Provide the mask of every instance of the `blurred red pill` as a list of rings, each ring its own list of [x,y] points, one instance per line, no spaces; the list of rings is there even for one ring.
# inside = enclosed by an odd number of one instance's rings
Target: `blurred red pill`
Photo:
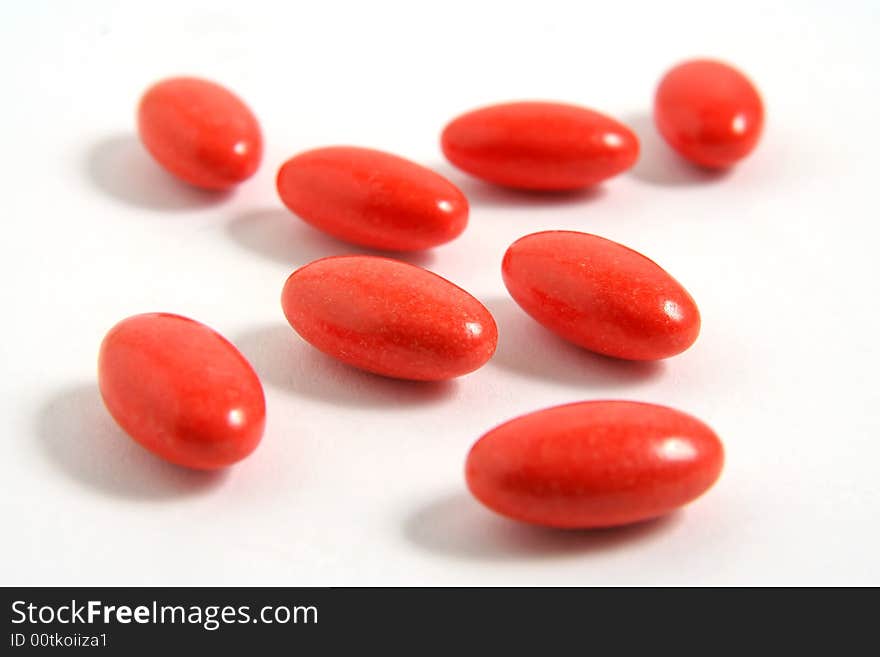
[[[550,102],[513,102],[478,109],[460,116],[447,125],[442,134],[441,143],[443,152],[450,162],[474,176],[499,185],[530,190],[563,191],[593,186],[632,167],[638,158],[639,143],[635,134],[622,123],[590,109],[567,104]]]
[[[546,231],[525,236],[510,246],[502,261],[502,273],[505,285],[513,298],[529,315],[558,335],[584,348],[612,357],[635,360],[651,360],[669,357],[687,349],[697,338],[700,328],[700,316],[695,302],[683,287],[657,264],[641,254],[618,243],[593,235],[570,231]]]
[[[466,374],[482,366],[494,353],[497,342],[497,329],[491,314],[477,299],[445,279],[424,269],[396,260],[371,256],[338,256],[320,259],[297,270],[288,278],[282,293],[282,306],[287,320],[300,336],[319,350],[349,365],[381,375],[410,380],[443,380]]]
[[[151,313],[131,317],[120,322],[109,331],[102,343],[99,358],[99,387],[106,407],[122,429],[145,448],[172,463],[198,469],[222,468],[240,460],[253,451],[262,437],[265,421],[265,404],[262,386],[251,366],[233,345],[207,326],[179,315]]]
[[[178,77],[162,81],[149,88],[142,98],[138,110],[138,127],[141,141],[160,165],[179,178],[198,187],[215,190],[227,189],[251,177],[258,168],[262,155],[262,138],[258,121],[245,103],[227,89],[210,81],[188,77]]]
[[[456,186],[432,170],[392,154],[365,148],[338,146],[312,150],[293,157],[280,168],[277,178],[278,193],[286,206],[301,218],[315,227],[344,241],[379,249],[397,251],[413,251],[432,247],[449,241],[458,236],[466,227],[468,216],[468,201]]]
[[[723,446],[714,432],[697,418],[667,407],[627,401],[590,401],[554,407],[516,418],[488,432],[472,447],[466,462],[466,481],[473,495],[491,510],[517,520],[550,527],[580,529],[618,526],[664,515],[694,500],[710,488],[720,475],[724,459]]]
[[[680,154],[696,164],[710,168],[727,168],[748,155],[755,147],[763,130],[764,114],[762,100],[755,86],[738,70],[721,62],[709,60],[692,60],[676,66],[665,75],[657,88],[654,104],[654,121],[661,135]]]

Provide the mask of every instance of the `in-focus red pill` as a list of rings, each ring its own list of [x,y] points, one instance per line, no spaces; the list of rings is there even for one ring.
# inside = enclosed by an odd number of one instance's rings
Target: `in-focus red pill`
[[[466,481],[473,495],[490,509],[505,516],[533,524],[563,528],[598,528],[628,524],[664,515],[694,500],[712,486],[721,473],[724,458],[722,445],[715,433],[697,418],[667,407],[627,401],[597,401],[576,403],[542,410],[512,420],[486,433],[472,448],[466,462]]]
[[[134,316],[120,322],[109,331],[102,343],[99,358],[99,386],[105,405],[118,424],[136,441],[155,454],[175,464],[198,469],[222,468],[240,460],[253,451],[262,437],[265,421],[265,404],[262,386],[252,367],[232,344],[210,328],[193,320],[173,314],[154,313]]]
[[[278,193],[286,206],[301,218],[315,227],[338,238],[352,243],[383,250],[410,251],[425,249],[450,241],[465,229],[468,217],[468,201],[455,185],[430,169],[389,153],[365,148],[338,146],[312,150],[293,157],[280,168],[277,178]]]
[[[565,191],[593,186],[632,167],[638,158],[639,143],[635,134],[622,123],[590,109],[567,104],[547,102],[512,102],[475,110],[458,117],[445,127],[441,140],[442,150],[450,162],[470,174],[496,184],[528,190]]]
[[[692,60],[674,67],[662,79],[656,92],[654,104],[654,119],[659,132],[674,149],[687,159],[701,166],[712,168],[726,168],[748,155],[755,147],[763,130],[764,112],[761,98],[755,86],[738,70],[721,62],[709,60]]]
[[[147,149],[160,165],[179,178],[198,187],[215,190],[227,189],[245,180],[256,172],[262,156],[262,137],[258,122],[251,110],[234,94],[220,85],[206,80],[188,77],[178,77],[162,81],[149,88],[141,99],[138,111],[138,127],[141,140]]]
[[[698,337],[700,326],[700,316],[695,302],[683,287],[657,264],[641,254],[618,243],[593,235],[570,231],[549,231],[528,235],[511,244],[503,259],[502,273],[505,284],[512,297],[533,318],[560,336],[584,348],[609,356],[634,360],[653,360],[669,357],[687,349]]]
[[[282,292],[282,305],[287,320],[300,336],[319,350],[350,365],[385,376],[415,380],[441,380],[460,376],[481,367],[494,353],[497,342],[497,329],[491,314],[477,299],[445,279],[424,269],[396,260],[371,256],[338,256],[320,259],[297,270],[288,279]]]

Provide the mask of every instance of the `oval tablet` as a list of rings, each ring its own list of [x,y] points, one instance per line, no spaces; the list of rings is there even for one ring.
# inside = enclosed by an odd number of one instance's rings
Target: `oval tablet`
[[[466,227],[468,216],[468,201],[456,186],[435,172],[413,162],[385,152],[363,148],[339,146],[312,150],[293,157],[280,168],[277,178],[277,189],[282,200],[289,209],[311,225],[342,240],[373,248],[396,251],[413,251],[432,247],[449,241],[458,236]]]
[[[560,528],[596,528],[623,525],[664,515],[702,495],[719,478],[724,458],[722,445],[712,429],[692,416],[667,407],[627,401],[589,401],[554,407],[516,418],[488,432],[472,447],[466,462],[466,481],[473,495],[486,506],[500,514],[529,523]]]
[[[607,116],[586,108],[561,103],[541,102],[513,102],[474,110],[453,120],[442,132],[442,150],[450,162],[470,174],[495,184],[530,190],[571,190],[593,186],[632,167],[638,158],[639,143],[635,134],[623,124]]]
[[[282,292],[282,305],[287,320],[300,336],[319,350],[352,366],[389,377],[417,380],[441,380],[459,376],[479,368],[494,354],[497,341],[497,329],[491,314],[477,299],[445,279],[424,269],[396,260],[371,256],[339,256],[320,259],[297,270],[288,279]]]
[[[141,141],[160,165],[179,178],[198,187],[215,190],[227,189],[249,178],[258,168],[262,155],[262,138],[258,122],[249,108],[233,93],[221,86],[210,81],[188,77],[166,79],[154,85],[142,97],[138,110],[138,128]]]
[[[700,316],[695,302],[683,287],[658,265],[639,253],[615,242],[593,235],[570,231],[547,231],[524,236],[509,247],[503,259],[502,273],[505,284],[513,299],[532,317],[558,335],[584,348],[609,356],[633,360],[653,360],[669,357],[687,349],[698,337],[700,326]]]
[[[252,367],[232,344],[207,326],[179,315],[152,313],[130,317],[115,325],[104,338],[99,355],[99,386],[105,405],[115,420],[133,439],[152,452],[172,463],[198,469],[212,469],[224,467],[242,459],[253,451],[262,437],[265,421],[265,404],[262,386]]]
[[[713,168],[726,168],[745,157],[755,148],[762,131],[764,119],[763,103],[756,88],[741,72],[721,62],[709,60],[694,60],[680,64],[669,71],[661,81],[656,92],[654,104],[654,118],[656,126],[665,140],[684,157],[701,166]]]

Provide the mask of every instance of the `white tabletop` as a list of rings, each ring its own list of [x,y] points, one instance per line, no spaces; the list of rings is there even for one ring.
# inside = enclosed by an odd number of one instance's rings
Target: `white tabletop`
[[[880,11],[876,2],[707,3],[463,2],[214,2],[200,3],[6,2],[0,10],[0,67],[5,88],[0,113],[6,156],[0,159],[3,275],[2,414],[6,449],[1,460],[2,584],[309,585],[408,584],[880,584],[880,350],[880,289],[878,196]],[[421,386],[374,377],[335,363],[301,341],[283,321],[280,288],[291,270],[321,256],[358,251],[312,230],[282,208],[274,188],[275,171],[286,158],[306,148],[341,143],[380,147],[434,167],[460,185],[473,204],[469,229],[455,242],[410,259],[452,280],[483,300],[499,320],[498,355],[483,369],[445,386]],[[570,533],[533,529],[497,517],[469,497],[463,481],[463,461],[472,442],[495,424],[528,411],[568,401],[620,397],[672,405],[706,420],[725,441],[728,462],[719,484],[699,501],[666,521],[618,531]],[[218,477],[167,466],[123,436],[102,407],[96,387],[96,350],[106,330],[127,315],[161,309],[202,320],[234,341],[264,378],[269,411],[265,441],[250,458]],[[695,296],[703,317],[703,333],[692,349],[655,367],[613,362],[564,344],[527,318],[504,292],[500,259],[508,244],[525,233],[556,228],[594,232],[640,250],[669,271]],[[475,106],[509,99],[556,99],[591,106],[629,122],[643,139],[643,157],[634,171],[608,182],[595,194],[549,200],[491,188],[445,165],[437,141],[445,121]],[[134,110],[141,91],[158,78],[183,73],[215,78],[244,97],[261,119],[268,151],[257,175],[220,203],[173,180],[148,158],[134,135]],[[668,66],[698,54],[727,59],[749,74],[763,91],[769,122],[755,155],[724,177],[703,177],[678,161],[653,132],[649,117],[654,86]]]

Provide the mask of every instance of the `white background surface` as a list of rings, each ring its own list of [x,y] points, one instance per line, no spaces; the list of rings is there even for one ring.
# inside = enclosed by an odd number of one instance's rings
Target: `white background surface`
[[[2,391],[2,584],[332,585],[379,584],[880,584],[880,444],[878,206],[880,7],[876,2],[807,3],[445,2],[214,2],[201,3],[7,2],[0,11],[2,174]],[[321,256],[357,251],[316,232],[282,209],[273,186],[279,164],[300,150],[339,142],[382,148],[435,167],[461,186],[473,204],[469,229],[455,242],[411,259],[475,293],[496,314],[501,334],[497,356],[482,370],[447,385],[419,386],[358,373],[311,350],[283,322],[280,288],[292,269]],[[552,404],[606,397],[666,403],[693,413],[715,427],[727,446],[727,468],[712,492],[668,521],[596,534],[535,530],[495,516],[467,496],[462,473],[466,451],[482,432],[513,416]],[[187,472],[162,463],[125,438],[103,409],[96,389],[95,358],[104,332],[127,315],[160,309],[204,321],[236,342],[264,379],[269,411],[266,438],[252,457],[219,477]],[[597,358],[553,338],[519,311],[503,290],[499,269],[505,247],[525,233],[554,228],[584,230],[626,243],[656,260],[684,284],[700,304],[704,331],[693,349],[656,367]],[[608,182],[595,194],[551,200],[485,187],[442,162],[438,132],[451,117],[483,103],[522,98],[558,99],[590,106],[630,122],[643,139],[643,158],[633,172]],[[141,92],[158,78],[183,73],[214,78],[243,96],[262,121],[267,150],[260,172],[230,197],[218,200],[177,184],[151,161],[136,141],[133,112]],[[657,139],[648,120],[654,86],[667,67],[696,54],[725,58],[749,73],[765,95],[767,131],[755,155],[725,177],[703,177],[678,162]]]

